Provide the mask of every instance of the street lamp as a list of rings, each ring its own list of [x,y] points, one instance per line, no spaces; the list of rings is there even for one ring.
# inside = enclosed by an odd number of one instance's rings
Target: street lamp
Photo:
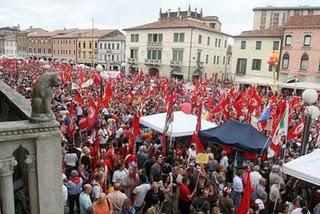
[[[316,103],[318,96],[317,92],[313,89],[307,89],[302,93],[302,97],[303,101],[309,106],[306,109],[306,113],[304,125],[303,136],[301,148],[301,154],[299,155],[304,155],[306,154],[309,140],[310,130],[311,125],[313,120],[315,120],[320,115],[320,111],[318,107],[312,104]]]
[[[96,67],[96,70],[98,74],[99,74],[101,79],[100,84],[100,96],[102,100],[103,94],[103,80],[102,75],[101,75],[103,70],[103,66],[100,64],[99,63]]]

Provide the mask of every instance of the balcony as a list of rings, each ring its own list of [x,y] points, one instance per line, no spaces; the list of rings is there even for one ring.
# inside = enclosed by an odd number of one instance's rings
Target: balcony
[[[159,66],[161,64],[161,60],[157,59],[145,59],[145,64],[148,65],[155,66]]]
[[[137,63],[137,59],[135,58],[129,58],[127,59],[128,63],[132,64],[136,64]]]
[[[157,47],[161,47],[162,46],[162,42],[149,42],[148,41],[147,46]]]
[[[182,67],[182,61],[171,60],[170,62],[170,66],[173,67]]]

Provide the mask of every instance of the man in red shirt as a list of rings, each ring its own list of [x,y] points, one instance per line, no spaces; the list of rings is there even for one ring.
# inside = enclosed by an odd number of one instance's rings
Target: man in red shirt
[[[180,187],[179,205],[179,207],[180,213],[187,214],[189,214],[190,210],[190,209],[192,198],[195,192],[191,193],[189,187],[188,188],[189,183],[189,179],[186,177],[185,176],[182,180],[182,184]]]

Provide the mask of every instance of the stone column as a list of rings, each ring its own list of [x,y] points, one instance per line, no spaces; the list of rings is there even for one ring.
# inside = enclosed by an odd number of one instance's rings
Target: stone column
[[[17,162],[14,157],[10,157],[10,158],[0,160],[0,185],[2,205],[3,213],[1,214],[10,214],[15,213],[14,196],[13,178],[12,176],[14,172],[14,168],[17,164]]]
[[[39,204],[38,195],[38,182],[37,175],[36,160],[35,155],[27,155],[27,159],[25,161],[28,171],[28,187],[30,199],[30,205],[31,213],[33,214],[37,214],[39,213],[39,209],[38,202]]]

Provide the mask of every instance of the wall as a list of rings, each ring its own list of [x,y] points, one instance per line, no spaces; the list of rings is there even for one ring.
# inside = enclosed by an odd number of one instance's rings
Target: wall
[[[53,57],[58,59],[59,60],[65,59],[68,63],[71,59],[74,62],[76,62],[77,40],[76,38],[52,38],[53,56]]]

